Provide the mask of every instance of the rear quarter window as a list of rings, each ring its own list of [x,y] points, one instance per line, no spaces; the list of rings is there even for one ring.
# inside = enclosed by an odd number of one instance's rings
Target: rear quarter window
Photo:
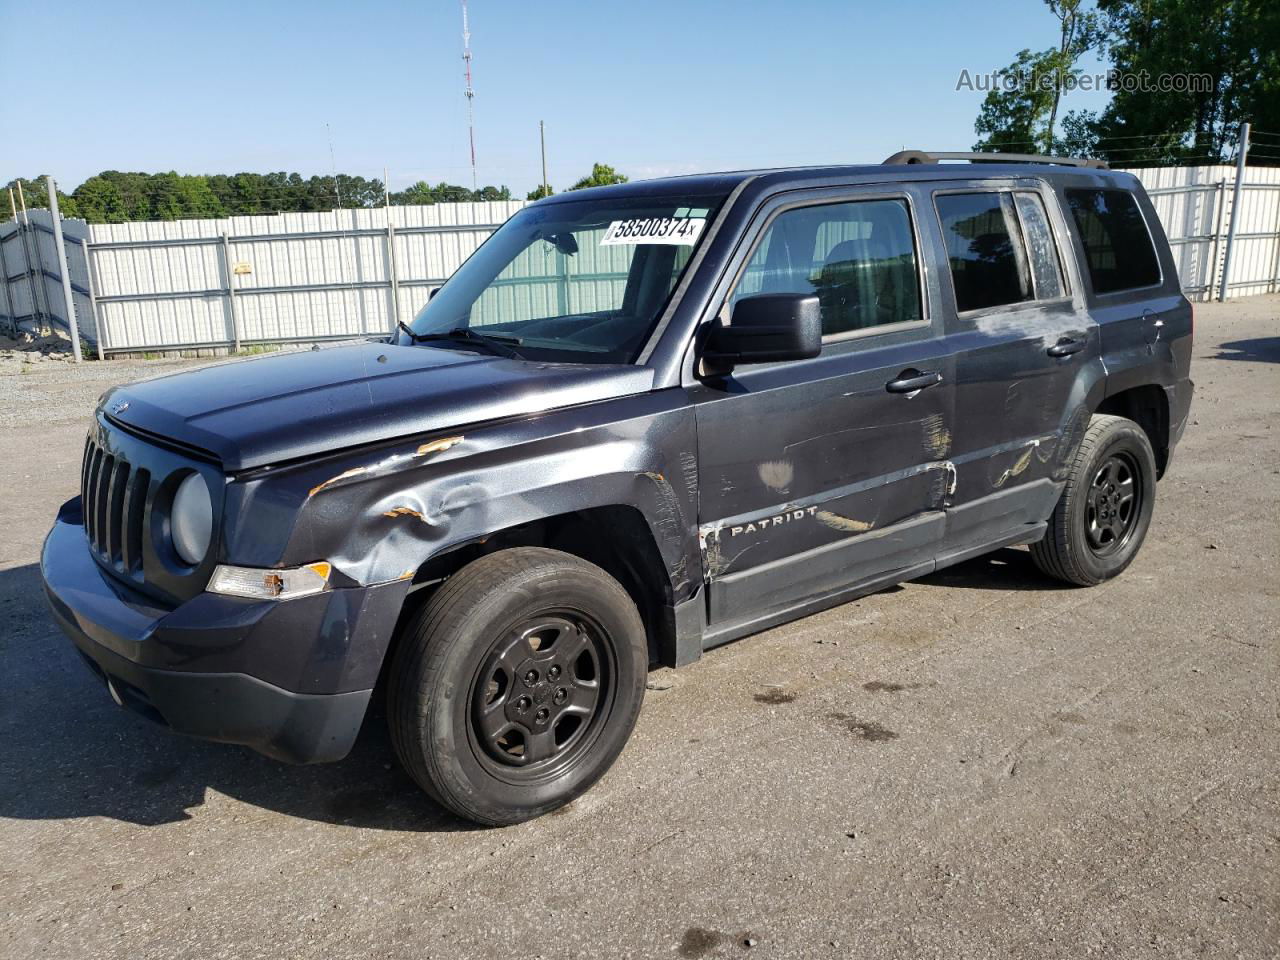
[[[1084,189],[1066,189],[1065,196],[1085,252],[1087,266],[1095,293],[1104,294],[1152,286],[1160,282],[1160,268],[1151,236],[1134,195],[1127,190],[1113,189],[1096,190]]]

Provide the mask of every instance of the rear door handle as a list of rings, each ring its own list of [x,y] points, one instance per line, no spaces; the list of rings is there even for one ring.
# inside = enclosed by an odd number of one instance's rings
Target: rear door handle
[[[942,382],[942,375],[938,372],[923,372],[913,369],[909,369],[901,372],[897,378],[886,383],[886,391],[893,393],[913,393]]]
[[[1056,357],[1066,357],[1081,351],[1086,345],[1086,341],[1063,337],[1054,345],[1046,349],[1049,356]]]

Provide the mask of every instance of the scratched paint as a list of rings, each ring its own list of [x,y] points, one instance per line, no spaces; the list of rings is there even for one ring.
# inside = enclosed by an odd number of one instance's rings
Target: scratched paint
[[[862,521],[851,518],[826,510],[819,510],[816,514],[817,520],[828,527],[845,532],[860,533],[872,529],[874,523],[870,521]]]
[[[794,468],[791,462],[774,460],[761,463],[758,468],[758,474],[762,482],[771,490],[778,493],[787,493],[794,477]]]
[[[1036,450],[1042,442],[1038,439],[1032,442],[1020,455],[1010,467],[1005,470],[992,486],[996,488],[1001,488],[1011,479],[1020,475],[1025,471],[1031,463]]]
[[[938,412],[928,416],[921,421],[924,438],[923,445],[926,452],[931,459],[945,459],[950,453],[952,440],[950,431],[947,429],[944,416]]]

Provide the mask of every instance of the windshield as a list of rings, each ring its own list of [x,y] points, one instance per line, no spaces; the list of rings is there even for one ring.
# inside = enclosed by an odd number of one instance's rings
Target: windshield
[[[600,199],[540,204],[519,211],[470,257],[396,338],[397,343],[419,342],[524,358],[587,363],[629,363],[635,359],[661,313],[724,195]]]

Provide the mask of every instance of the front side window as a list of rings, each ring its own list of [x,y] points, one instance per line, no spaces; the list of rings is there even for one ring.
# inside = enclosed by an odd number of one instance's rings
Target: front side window
[[[923,317],[916,249],[908,205],[903,199],[881,199],[802,207],[784,211],[774,219],[759,242],[738,283],[730,303],[755,294],[782,293],[815,294],[819,297],[823,336],[836,336],[869,328],[918,321]]]
[[[954,288],[957,311],[963,312],[1032,300],[1033,292],[1020,231],[1012,200],[1007,193],[985,192],[937,195],[935,199],[941,223]]]
[[[1066,198],[1085,250],[1088,268],[1095,292],[1101,294],[1152,286],[1160,282],[1160,269],[1151,237],[1134,196],[1126,190],[1067,189]]]
[[[637,357],[724,196],[673,196],[603,199],[540,204],[521,210],[488,239],[413,319],[412,338],[402,333],[398,342],[427,342],[434,346],[514,352],[522,358],[587,363],[630,363]]]

